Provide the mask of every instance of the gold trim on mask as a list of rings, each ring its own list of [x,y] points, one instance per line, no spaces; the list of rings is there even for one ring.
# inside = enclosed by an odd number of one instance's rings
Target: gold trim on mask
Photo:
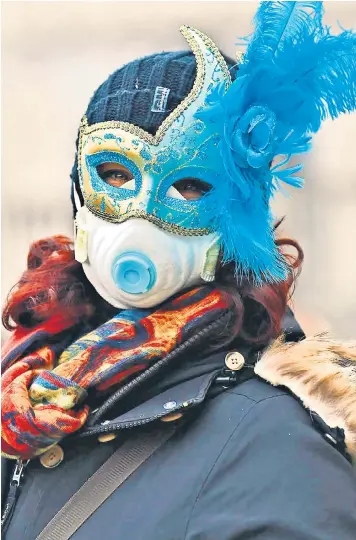
[[[208,228],[194,229],[188,229],[172,223],[169,223],[151,214],[149,214],[144,211],[134,210],[121,215],[110,216],[94,209],[92,206],[87,206],[87,209],[96,216],[109,222],[116,223],[121,223],[131,218],[137,218],[144,219],[156,225],[161,229],[165,230],[173,234],[184,236],[204,236],[212,233],[214,231]]]

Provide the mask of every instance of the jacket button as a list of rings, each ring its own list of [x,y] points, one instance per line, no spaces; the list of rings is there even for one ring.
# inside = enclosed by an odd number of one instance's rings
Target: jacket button
[[[225,364],[227,368],[233,371],[237,371],[241,369],[244,366],[245,362],[243,355],[241,353],[234,351],[235,352],[230,352],[226,354],[225,360]]]
[[[108,442],[116,438],[118,436],[114,433],[104,433],[98,437],[98,441],[102,443]]]
[[[64,453],[62,448],[58,445],[56,445],[45,452],[40,458],[40,463],[41,463],[43,467],[51,469],[57,467],[63,461],[64,457]]]
[[[178,412],[177,413],[173,413],[169,415],[162,417],[161,420],[163,422],[169,422],[177,420],[183,416],[183,414]]]

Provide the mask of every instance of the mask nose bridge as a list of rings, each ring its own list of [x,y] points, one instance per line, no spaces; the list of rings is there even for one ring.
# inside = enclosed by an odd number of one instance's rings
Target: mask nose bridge
[[[140,192],[137,196],[137,208],[145,211],[149,213],[154,215],[154,209],[159,207],[162,202],[158,196],[162,179],[155,177],[149,173],[144,173],[142,176],[142,184]],[[163,196],[167,196],[176,199],[181,200],[185,200],[178,190],[174,186],[174,180],[168,187]]]
[[[155,198],[157,190],[154,185],[154,180],[152,176],[149,172],[143,171],[142,176],[141,187],[138,193],[132,202],[132,210],[137,210],[144,211],[149,213],[150,209],[155,201]]]

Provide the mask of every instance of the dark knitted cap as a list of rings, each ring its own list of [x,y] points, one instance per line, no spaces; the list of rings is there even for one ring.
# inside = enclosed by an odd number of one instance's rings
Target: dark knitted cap
[[[163,52],[132,61],[113,73],[95,92],[89,104],[86,114],[90,125],[95,123],[112,120],[127,122],[136,125],[152,134],[156,132],[159,126],[169,114],[189,93],[193,85],[196,74],[196,62],[193,53],[189,51],[182,51],[178,52]],[[155,94],[157,87],[167,88],[169,92],[164,112],[152,112]]]
[[[86,113],[89,125],[110,120],[127,122],[135,125],[150,133],[154,134],[165,119],[189,93],[193,86],[196,75],[196,62],[192,51],[179,51],[177,52],[164,52],[148,56],[132,61],[111,74],[108,78],[95,92],[89,103]],[[152,110],[157,86],[169,90],[163,111],[153,112]],[[75,208],[73,192],[73,183],[81,199],[76,155],[71,175],[72,183],[71,198],[75,215]]]

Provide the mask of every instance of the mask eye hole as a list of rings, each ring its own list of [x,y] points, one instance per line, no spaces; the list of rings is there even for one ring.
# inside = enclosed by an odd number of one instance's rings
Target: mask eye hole
[[[205,194],[211,190],[212,186],[208,183],[195,178],[188,177],[180,180],[174,183],[173,186],[180,194],[184,199],[194,201],[201,199]]]
[[[108,184],[113,187],[120,188],[125,185],[125,188],[130,189],[134,189],[134,186],[130,185],[130,186],[124,184],[130,183],[134,180],[132,173],[124,166],[119,163],[110,162],[106,162],[97,166],[96,170],[101,179]]]

